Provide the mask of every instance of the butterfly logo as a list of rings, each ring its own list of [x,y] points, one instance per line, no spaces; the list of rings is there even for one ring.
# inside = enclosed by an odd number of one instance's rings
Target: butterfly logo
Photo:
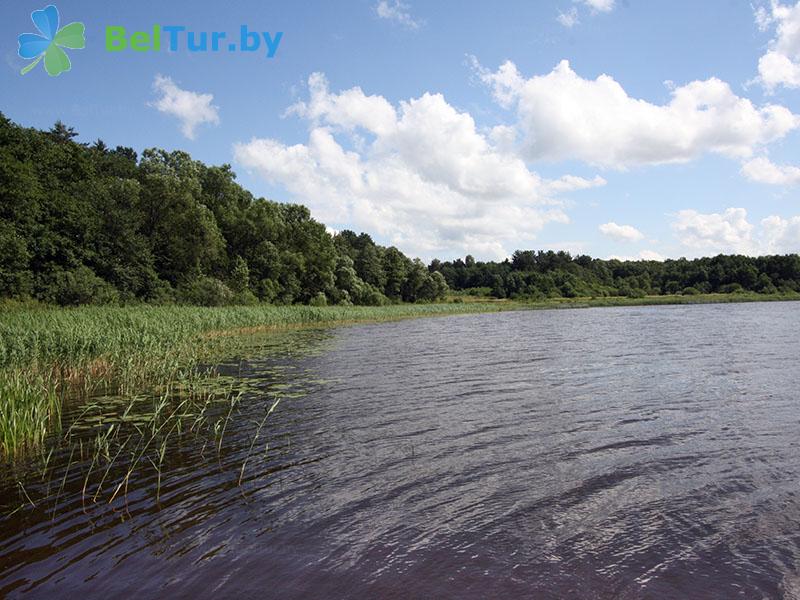
[[[21,70],[21,75],[28,73],[43,59],[46,72],[51,76],[56,76],[71,69],[71,61],[62,48],[73,49],[85,49],[85,27],[83,23],[73,22],[59,29],[59,14],[56,6],[50,5],[43,9],[34,11],[31,15],[33,23],[41,34],[25,33],[18,36],[19,49],[17,54],[24,59],[36,59]]]

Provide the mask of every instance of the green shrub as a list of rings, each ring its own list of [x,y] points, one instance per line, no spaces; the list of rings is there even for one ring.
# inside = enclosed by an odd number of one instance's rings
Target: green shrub
[[[234,293],[221,281],[213,277],[201,276],[180,287],[178,293],[179,299],[182,303],[204,306],[221,306],[233,304],[234,298]]]
[[[311,306],[321,307],[322,306],[327,306],[327,298],[323,292],[318,292],[315,296],[310,299],[308,304]]]
[[[737,283],[731,283],[720,286],[719,291],[721,293],[731,294],[732,293],[744,293],[745,291],[741,284]]]
[[[75,306],[85,304],[103,305],[110,304],[119,304],[119,293],[113,286],[99,277],[88,267],[82,265],[72,270],[55,271],[43,283],[42,294],[49,302],[63,306]]]

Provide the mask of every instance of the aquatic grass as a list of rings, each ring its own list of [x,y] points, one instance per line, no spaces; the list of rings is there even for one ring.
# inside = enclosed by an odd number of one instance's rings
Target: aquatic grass
[[[235,345],[236,335],[287,328],[397,319],[501,309],[495,305],[459,304],[400,305],[381,307],[311,307],[307,306],[203,307],[167,306],[49,308],[5,304],[0,307],[0,459],[18,457],[42,445],[48,434],[60,430],[62,405],[68,401],[82,401],[99,392],[134,398],[143,391],[158,394],[171,384],[189,394],[200,393],[213,373],[213,369],[202,370],[199,365],[220,356],[223,349]],[[159,409],[151,416],[152,426],[159,421]]]
[[[57,394],[56,387],[49,378],[21,370],[0,371],[0,455],[14,456],[40,446],[50,432],[60,427],[61,411],[61,401]]]

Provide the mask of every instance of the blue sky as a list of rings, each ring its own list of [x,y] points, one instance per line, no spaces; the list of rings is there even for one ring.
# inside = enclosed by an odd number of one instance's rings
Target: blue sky
[[[232,163],[241,183],[257,195],[309,205],[316,217],[336,229],[366,230],[381,242],[418,256],[502,258],[518,248],[561,248],[600,257],[678,257],[730,252],[753,254],[800,251],[800,4],[727,0],[648,2],[641,0],[581,0],[484,2],[368,0],[343,2],[99,2],[57,1],[62,24],[79,20],[86,24],[86,49],[68,51],[73,69],[53,79],[40,67],[21,77],[18,71],[28,63],[17,55],[17,35],[34,30],[30,14],[47,3],[19,1],[0,7],[3,67],[0,71],[0,111],[22,125],[47,128],[58,118],[77,129],[83,142],[101,138],[109,145],[181,149],[210,164]],[[284,34],[274,59],[261,52],[187,52],[184,41],[178,51],[108,53],[103,46],[106,25],[150,32],[154,25],[183,25],[196,32],[224,31],[238,38],[239,27]]]

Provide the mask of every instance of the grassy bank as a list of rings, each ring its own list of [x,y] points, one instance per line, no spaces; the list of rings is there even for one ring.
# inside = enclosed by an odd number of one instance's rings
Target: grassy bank
[[[212,360],[226,344],[223,334],[229,333],[356,322],[373,322],[415,317],[506,310],[519,307],[511,304],[457,303],[453,304],[412,304],[378,307],[345,307],[271,306],[206,308],[202,307],[169,306],[56,308],[7,305],[0,309],[0,457],[18,456],[39,447],[50,433],[60,429],[62,405],[65,401],[101,391],[131,397],[145,393],[156,394],[178,387],[196,390],[204,375],[196,365]]]
[[[665,295],[647,296],[639,298],[619,297],[571,298],[556,298],[539,301],[525,302],[525,306],[530,309],[607,307],[620,306],[678,305],[762,302],[779,301],[800,301],[800,294],[765,294],[746,292],[744,293],[721,294],[671,295]]]

